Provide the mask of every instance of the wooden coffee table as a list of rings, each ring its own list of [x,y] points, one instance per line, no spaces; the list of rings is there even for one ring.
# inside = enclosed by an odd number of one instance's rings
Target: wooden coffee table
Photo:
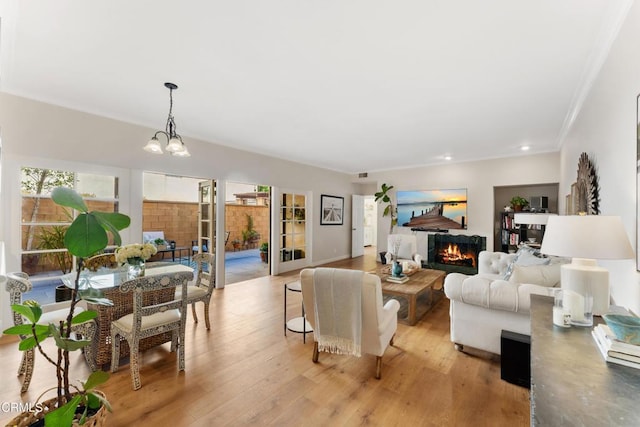
[[[382,265],[377,268],[375,272],[381,279],[382,289],[383,295],[388,295],[403,298],[407,301],[408,307],[408,314],[406,318],[399,318],[400,322],[413,326],[421,319],[432,306],[433,302],[433,290],[440,290],[443,286],[444,278],[447,274],[443,271],[428,269],[421,269],[409,276],[409,280],[406,283],[398,284],[385,281],[389,275],[387,266]],[[431,293],[428,304],[423,304],[418,308],[418,298],[426,293]]]

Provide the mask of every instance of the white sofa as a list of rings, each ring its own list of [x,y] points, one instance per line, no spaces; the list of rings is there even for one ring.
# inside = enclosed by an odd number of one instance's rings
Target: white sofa
[[[451,340],[460,351],[465,345],[497,354],[501,353],[500,343],[501,331],[506,330],[530,336],[530,294],[549,295],[548,288],[559,286],[560,278],[560,264],[566,260],[538,259],[549,264],[545,265],[530,265],[530,257],[522,256],[523,264],[517,265],[519,254],[509,254],[497,252],[482,251],[478,258],[478,274],[473,276],[456,273],[448,274],[444,282],[445,295],[450,299],[450,330]],[[511,264],[512,271],[508,280],[504,279]]]

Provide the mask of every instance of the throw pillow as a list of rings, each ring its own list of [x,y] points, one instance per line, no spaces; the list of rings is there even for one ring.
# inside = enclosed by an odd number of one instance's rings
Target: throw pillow
[[[543,265],[547,265],[551,262],[549,258],[542,258],[535,255],[529,252],[523,252],[516,258],[515,264],[521,266]]]
[[[508,282],[523,284],[534,284],[547,287],[553,287],[560,283],[561,268],[561,264],[541,265],[522,266],[515,264]]]
[[[509,280],[511,276],[513,271],[514,265],[521,265],[525,266],[532,265],[545,265],[550,263],[550,259],[545,255],[541,254],[538,249],[532,248],[526,245],[522,245],[518,250],[515,257],[508,266],[506,270],[504,275],[503,280]]]
[[[398,253],[398,258],[401,259],[411,260],[413,255],[412,251],[412,247],[411,243],[402,243],[399,248]]]
[[[515,267],[515,262],[517,259],[518,258],[514,258],[508,265],[504,275],[503,280],[508,281],[509,281],[513,271],[514,265]]]

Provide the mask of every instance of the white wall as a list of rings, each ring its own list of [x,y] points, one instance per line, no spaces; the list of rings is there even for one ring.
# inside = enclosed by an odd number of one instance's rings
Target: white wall
[[[199,183],[202,179],[153,173],[143,173],[143,192],[145,200],[181,202],[187,202],[198,203]]]
[[[571,183],[576,181],[578,158],[585,151],[595,162],[600,185],[601,211],[602,215],[617,215],[621,216],[632,245],[636,248],[636,97],[640,92],[640,3],[634,2],[608,57],[574,124],[562,148],[560,190],[561,194],[569,194]],[[601,262],[599,264],[609,269],[612,297],[616,303],[627,307],[636,313],[640,313],[640,285],[635,260]]]
[[[370,173],[367,180],[375,180],[378,188],[383,183],[395,186],[392,191],[403,190],[419,190],[467,188],[468,207],[467,214],[468,230],[451,230],[452,234],[482,235],[487,237],[487,248],[493,248],[494,211],[494,186],[538,184],[559,182],[559,153],[547,153],[545,154],[460,163],[384,172]],[[387,237],[389,230],[389,218],[381,216],[383,209],[379,209],[377,246],[381,252],[387,248]],[[427,233],[418,232],[418,251],[426,257],[426,243]],[[411,234],[410,228],[400,227],[398,231]]]
[[[320,227],[318,214],[310,222],[313,246],[309,263],[314,265],[350,256],[351,195],[356,187],[349,175],[188,138],[184,138],[192,157],[178,158],[167,155],[153,155],[141,149],[156,130],[26,99],[0,92],[0,132],[2,139],[1,199],[0,242],[4,241],[7,272],[20,270],[20,199],[19,170],[20,166],[51,167],[67,170],[111,174],[121,178],[120,200],[122,212],[131,216],[132,224],[122,237],[125,243],[140,240],[141,234],[143,171],[189,177],[218,179],[235,182],[258,183],[312,194],[311,207],[319,209],[321,193],[345,197],[344,226]],[[0,319],[8,320],[9,312],[3,299],[6,293],[0,291]]]

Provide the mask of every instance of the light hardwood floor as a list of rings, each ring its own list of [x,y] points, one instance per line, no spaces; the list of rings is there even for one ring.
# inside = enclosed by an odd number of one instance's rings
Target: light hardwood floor
[[[414,327],[399,325],[394,346],[388,349],[383,357],[382,380],[375,380],[375,357],[368,355],[359,358],[321,353],[319,364],[311,363],[313,340],[310,334],[305,345],[301,335],[289,332],[283,336],[283,284],[295,278],[295,273],[274,277],[265,277],[231,285],[214,292],[211,308],[212,330],[206,331],[202,317],[198,325],[190,317],[187,327],[186,372],[176,373],[176,355],[169,352],[169,344],[143,353],[141,373],[142,389],[132,391],[128,364],[124,363],[103,388],[114,408],[108,419],[108,426],[235,426],[239,425],[314,426],[370,425],[389,426],[529,426],[529,390],[505,382],[500,379],[500,365],[496,357],[480,352],[470,354],[457,352],[449,340],[448,300],[444,298]],[[16,375],[20,354],[13,338],[5,337],[0,340],[0,367],[2,374],[0,389],[0,410],[9,402],[32,402],[45,389],[55,385],[51,368],[37,354],[34,376],[29,392],[20,396],[20,380]],[[369,270],[375,268],[375,251],[370,251],[363,257],[332,263],[331,266]],[[73,378],[84,378],[89,373],[80,353],[72,354]],[[289,293],[287,312],[292,317],[300,312],[300,294]],[[0,421],[4,426],[15,414],[0,411]]]

